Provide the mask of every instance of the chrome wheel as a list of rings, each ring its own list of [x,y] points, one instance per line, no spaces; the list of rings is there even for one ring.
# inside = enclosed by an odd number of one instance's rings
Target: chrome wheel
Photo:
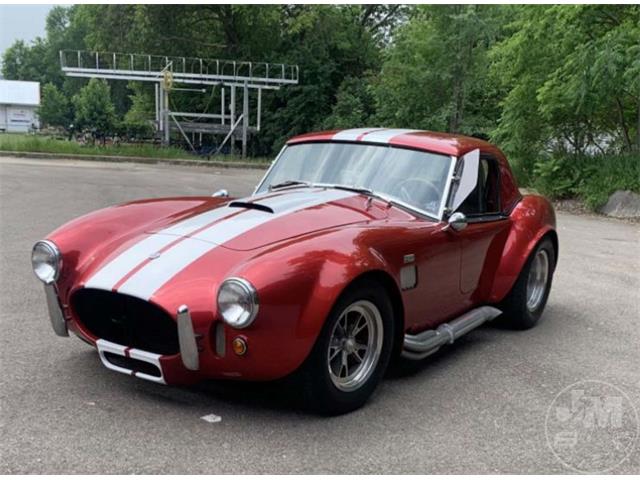
[[[526,295],[527,301],[526,305],[528,310],[532,312],[538,309],[544,298],[547,286],[549,274],[549,258],[546,250],[542,249],[537,252],[537,253],[532,262],[527,282]]]
[[[330,340],[327,358],[327,364],[331,380],[338,389],[344,391],[354,391],[361,387],[370,377],[379,361],[383,343],[383,326],[381,314],[377,307],[371,302],[364,300],[359,300],[348,306],[340,315],[334,327]]]

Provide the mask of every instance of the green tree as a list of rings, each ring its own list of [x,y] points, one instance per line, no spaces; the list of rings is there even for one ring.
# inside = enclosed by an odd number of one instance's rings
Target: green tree
[[[75,120],[76,128],[81,129],[93,129],[104,134],[112,132],[115,126],[116,119],[114,106],[111,100],[111,95],[109,86],[106,81],[93,78],[73,98],[73,102],[75,109]]]
[[[20,40],[17,41],[4,52],[2,60],[2,74],[7,79],[13,80],[36,81],[42,83],[46,83],[54,79],[58,80],[60,75],[58,65],[53,66],[43,61],[47,53],[47,45],[46,40],[38,37],[29,45]]]
[[[639,148],[640,96],[640,7],[609,5],[558,5],[533,7],[514,7],[512,21],[509,26],[509,35],[492,50],[492,72],[504,90],[500,123],[493,133],[493,138],[520,163],[525,172],[531,174],[535,163],[548,154],[614,153],[620,150],[630,151]]]
[[[52,83],[48,83],[42,88],[41,103],[38,112],[41,121],[46,125],[57,126],[67,128],[71,122],[73,115],[70,107],[70,103],[65,95]]]
[[[496,92],[489,80],[487,53],[499,32],[501,7],[469,5],[450,6],[426,6],[418,7],[406,25],[399,29],[395,42],[388,52],[375,86],[379,123],[391,126],[421,128],[444,131],[468,133],[488,131],[495,122],[498,114]]]
[[[326,119],[322,128],[333,129],[352,128],[355,126],[361,126],[370,124],[375,113],[375,106],[374,99],[370,90],[368,80],[349,77],[342,82],[338,91],[331,113]]]
[[[318,5],[314,6],[298,5],[283,7],[282,27],[282,38],[277,58],[282,58],[285,62],[300,65],[300,85],[287,87],[269,96],[264,115],[264,127],[259,139],[260,153],[268,153],[278,149],[289,136],[322,128],[331,114],[341,85],[346,77],[362,79],[380,68],[380,47],[370,28],[360,22],[362,7]]]

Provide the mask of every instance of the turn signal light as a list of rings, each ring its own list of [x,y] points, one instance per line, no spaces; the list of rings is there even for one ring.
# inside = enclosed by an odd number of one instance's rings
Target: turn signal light
[[[235,354],[239,356],[242,356],[246,354],[247,350],[247,345],[246,341],[242,338],[241,337],[237,337],[233,339],[232,344],[232,348]]]

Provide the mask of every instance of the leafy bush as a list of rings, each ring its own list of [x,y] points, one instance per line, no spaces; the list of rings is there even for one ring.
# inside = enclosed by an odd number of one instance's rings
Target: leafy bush
[[[531,183],[533,187],[548,197],[556,199],[576,197],[584,201],[587,206],[594,210],[604,204],[612,193],[618,190],[629,190],[640,193],[640,155],[635,154],[621,155],[577,156],[554,157],[536,162],[534,168],[534,176]]]

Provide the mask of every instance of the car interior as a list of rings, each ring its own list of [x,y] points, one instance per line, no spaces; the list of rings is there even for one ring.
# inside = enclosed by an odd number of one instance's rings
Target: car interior
[[[499,198],[499,171],[496,161],[487,157],[481,157],[478,172],[478,181],[475,188],[457,210],[470,218],[496,214],[500,212]]]

